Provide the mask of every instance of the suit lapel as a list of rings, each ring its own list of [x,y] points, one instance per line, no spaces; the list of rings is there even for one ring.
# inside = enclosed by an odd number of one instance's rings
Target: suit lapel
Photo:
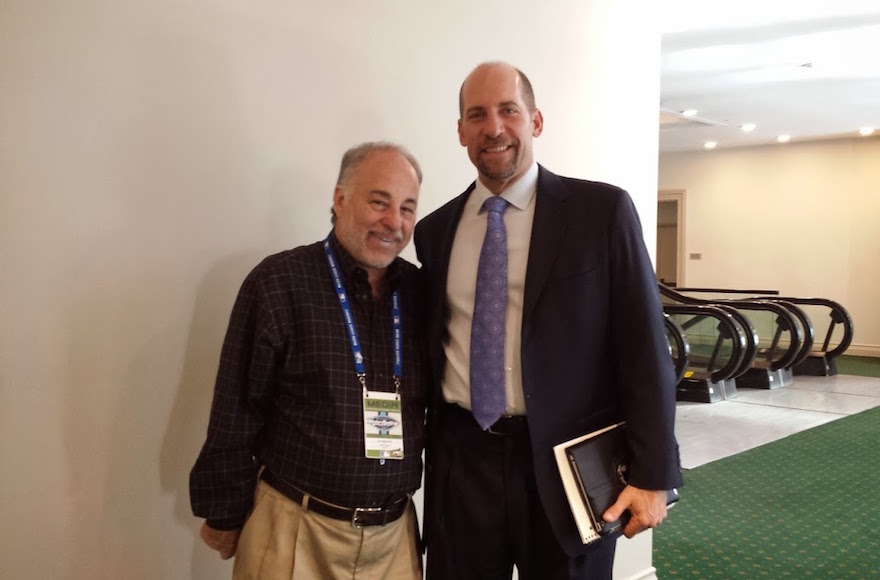
[[[451,203],[448,209],[452,214],[451,219],[439,220],[443,227],[438,233],[442,241],[440,248],[442,253],[438,256],[439,261],[438,265],[440,275],[439,279],[440,283],[440,288],[444,297],[447,284],[449,264],[455,234],[464,208],[468,198],[475,187],[475,181],[470,187]]]
[[[431,356],[437,378],[442,376],[445,369],[443,346],[448,340],[447,327],[451,314],[446,295],[446,291],[451,251],[457,228],[467,200],[475,186],[475,182],[467,190],[438,211],[436,222],[437,227],[427,231],[436,241],[437,252],[430,256],[430,264],[425,264],[434,272],[435,286],[429,288],[432,315],[429,319],[429,334],[432,338]]]
[[[536,305],[548,278],[567,226],[564,205],[568,192],[560,178],[543,167],[539,166],[535,214],[532,230],[525,282],[523,314],[524,321],[526,321]]]

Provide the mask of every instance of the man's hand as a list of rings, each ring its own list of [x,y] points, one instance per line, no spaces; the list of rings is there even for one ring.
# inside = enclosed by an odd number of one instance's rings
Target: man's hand
[[[628,508],[632,517],[622,531],[628,539],[647,528],[652,528],[660,524],[667,515],[667,492],[663,490],[645,490],[627,485],[618,497],[617,501],[603,513],[603,519],[607,522],[616,521],[622,514]]]
[[[235,555],[241,530],[234,530],[226,531],[212,529],[205,521],[200,530],[200,537],[209,547],[219,552],[222,559],[226,560]]]

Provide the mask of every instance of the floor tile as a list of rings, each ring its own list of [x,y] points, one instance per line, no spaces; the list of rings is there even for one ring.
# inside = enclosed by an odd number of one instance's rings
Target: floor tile
[[[800,390],[808,390],[843,393],[875,397],[880,399],[880,379],[871,377],[838,375],[831,377],[823,377],[801,376],[796,377],[794,383],[788,388]]]
[[[677,404],[676,421],[676,434],[680,447],[682,467],[688,469],[730,456],[849,415],[880,406],[880,379],[839,375],[832,377],[796,377],[793,385],[774,390],[740,389],[736,398],[711,404],[681,402]]]
[[[779,389],[766,390],[740,389],[735,401],[760,405],[765,405],[795,409],[832,412],[846,415],[860,412],[880,405],[880,398],[846,393],[799,389],[787,387]]]

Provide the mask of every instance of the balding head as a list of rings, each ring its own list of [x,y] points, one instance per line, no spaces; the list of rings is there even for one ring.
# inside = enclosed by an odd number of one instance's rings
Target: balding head
[[[534,113],[536,109],[536,101],[532,85],[527,76],[519,69],[507,63],[500,61],[492,61],[482,63],[476,67],[466,78],[460,87],[459,98],[460,118],[464,112],[464,106],[463,97],[465,86],[473,77],[479,76],[492,69],[501,70],[507,69],[515,72],[519,79],[520,95],[530,112]]]

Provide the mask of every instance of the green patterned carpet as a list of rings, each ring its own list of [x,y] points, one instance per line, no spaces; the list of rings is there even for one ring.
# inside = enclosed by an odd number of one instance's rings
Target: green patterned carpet
[[[880,358],[860,356],[841,356],[836,360],[837,368],[839,374],[875,377],[880,377]]]
[[[659,578],[788,578],[855,579],[880,578],[880,407],[844,418],[731,457],[683,472],[685,485],[680,491],[682,500],[670,512],[666,522],[654,531],[654,563]]]

